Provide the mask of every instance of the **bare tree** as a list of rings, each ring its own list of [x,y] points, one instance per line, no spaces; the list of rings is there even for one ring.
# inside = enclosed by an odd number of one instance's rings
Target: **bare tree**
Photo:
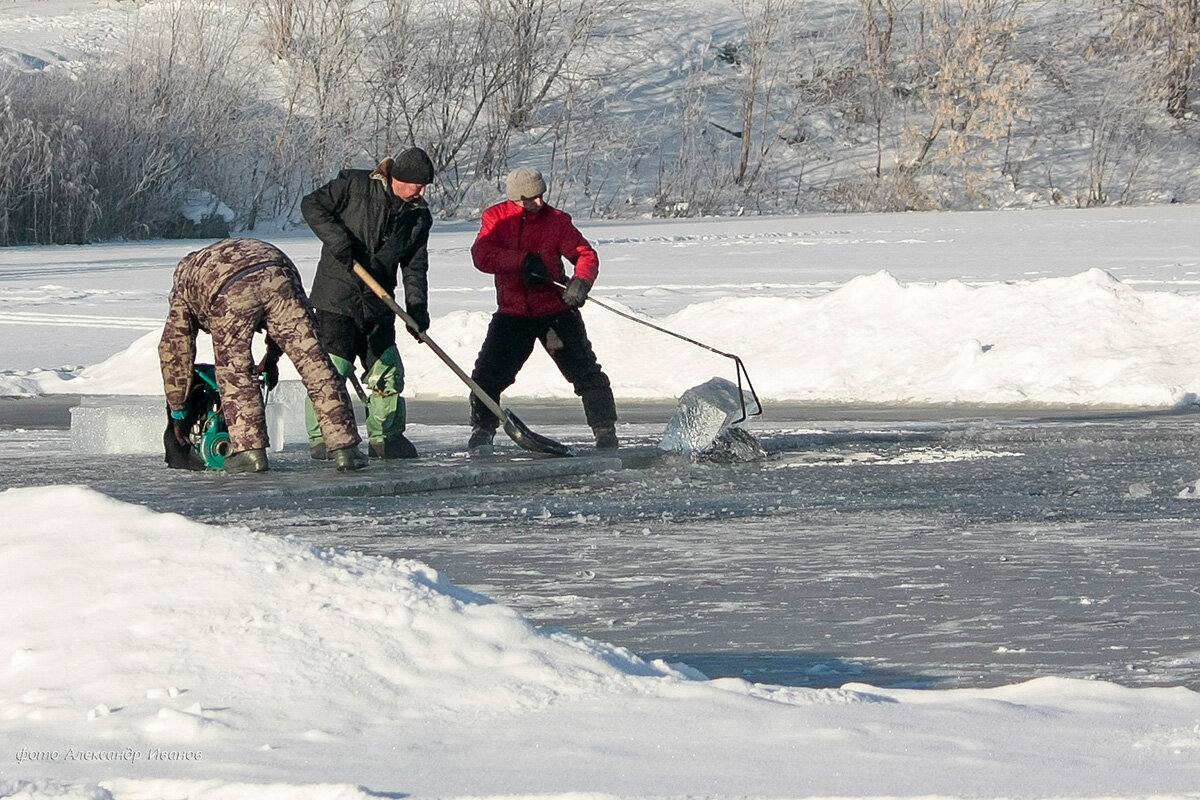
[[[917,54],[919,71],[916,94],[924,111],[924,119],[910,128],[913,144],[901,167],[914,174],[923,167],[942,138],[949,139],[942,147],[945,154],[960,160],[971,148],[972,143],[981,139],[998,140],[1006,134],[1008,123],[1021,109],[1029,71],[1012,58],[1022,0],[960,0],[957,4],[940,0],[920,0],[920,34]]]
[[[1200,55],[1200,0],[1107,0],[1116,10],[1111,33],[1116,44],[1124,50],[1123,57],[1129,61],[1150,57],[1155,75],[1153,92],[1160,97],[1169,115],[1182,119],[1189,111],[1189,96],[1196,78],[1197,60]]]
[[[734,169],[733,180],[739,187],[751,184],[767,153],[774,145],[778,130],[773,115],[773,103],[790,60],[786,48],[781,53],[781,45],[787,44],[788,25],[793,22],[799,9],[798,0],[733,0],[745,25],[746,35],[745,51],[736,59],[742,80],[739,127],[734,133],[740,140],[740,149]],[[758,159],[752,169],[751,158],[757,148]]]
[[[287,59],[293,51],[297,24],[297,7],[299,0],[260,0],[252,4],[255,12],[261,23],[263,45],[271,56],[278,59]]]
[[[576,70],[584,50],[593,39],[599,25],[608,20],[618,19],[632,8],[631,0],[477,0],[480,15],[495,23],[498,35],[493,39],[495,65],[504,75],[499,96],[501,111],[512,129],[521,130],[529,125],[536,110],[547,98],[563,88],[564,79]]]
[[[345,165],[353,150],[349,143],[360,124],[352,112],[356,107],[354,74],[359,67],[366,34],[370,27],[369,0],[265,0],[258,9],[272,24],[270,45],[288,79],[285,95],[304,108],[311,122],[310,176],[313,183],[328,179],[329,173]]]
[[[877,180],[883,177],[884,132],[886,119],[894,106],[895,87],[893,42],[899,21],[899,15],[902,8],[896,0],[859,0],[861,7],[861,19],[859,25],[863,54],[863,70],[866,80],[862,90],[866,114],[874,129],[875,153],[874,173]]]
[[[1189,96],[1196,70],[1197,57],[1200,53],[1200,0],[1167,0],[1164,4],[1164,19],[1167,30],[1167,52],[1166,102],[1168,111],[1174,118],[1182,118],[1187,114],[1189,106]]]
[[[459,0],[418,7],[408,0],[384,0],[384,17],[367,49],[368,59],[363,79],[373,146],[387,152],[415,143],[428,151],[440,176],[433,186],[441,213],[453,213],[479,170],[488,171],[500,133],[492,109],[505,77],[493,60],[496,27],[493,19],[478,13],[478,0]]]

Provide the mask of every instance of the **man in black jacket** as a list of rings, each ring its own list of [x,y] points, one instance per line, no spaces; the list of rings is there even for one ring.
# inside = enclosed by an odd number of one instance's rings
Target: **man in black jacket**
[[[321,340],[341,376],[351,375],[356,357],[365,371],[363,382],[369,391],[367,426],[370,456],[386,458],[412,458],[418,454],[406,436],[406,406],[403,398],[404,370],[395,342],[395,316],[352,270],[355,263],[361,264],[391,293],[402,282],[406,310],[422,331],[428,328],[427,244],[433,218],[422,195],[436,172],[428,155],[416,146],[385,160],[374,170],[342,170],[338,177],[305,197],[300,205],[304,218],[324,244],[309,299],[315,309]],[[308,427],[312,458],[327,458],[327,450],[310,403]]]

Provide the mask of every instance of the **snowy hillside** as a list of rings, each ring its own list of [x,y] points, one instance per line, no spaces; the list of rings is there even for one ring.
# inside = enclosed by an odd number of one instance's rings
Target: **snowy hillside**
[[[1170,13],[1180,3],[1115,4],[1105,0],[953,4],[874,0],[649,2],[645,0],[522,0],[514,3],[255,0],[118,2],[114,0],[25,0],[0,5],[0,46],[7,160],[0,164],[0,243],[73,242],[152,235],[207,235],[225,225],[217,203],[228,206],[235,231],[295,225],[298,197],[346,165],[366,166],[412,142],[429,149],[440,171],[430,199],[442,218],[470,218],[494,198],[503,175],[515,164],[538,164],[550,175],[552,201],[580,216],[632,218],[822,211],[945,209],[1184,202],[1200,198],[1199,143],[1191,99],[1196,60],[1200,22],[1179,23]],[[182,214],[189,197],[211,197],[214,214]]]

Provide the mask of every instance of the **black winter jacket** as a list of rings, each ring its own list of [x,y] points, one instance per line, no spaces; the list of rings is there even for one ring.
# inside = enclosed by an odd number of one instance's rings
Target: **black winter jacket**
[[[391,192],[386,169],[367,170],[342,170],[338,177],[306,196],[301,203],[302,215],[324,244],[309,299],[314,307],[353,318],[361,324],[390,318],[393,314],[352,271],[353,262],[361,263],[389,292],[394,292],[401,271],[406,307],[427,306],[428,237],[432,226],[432,215],[423,199],[404,203]]]

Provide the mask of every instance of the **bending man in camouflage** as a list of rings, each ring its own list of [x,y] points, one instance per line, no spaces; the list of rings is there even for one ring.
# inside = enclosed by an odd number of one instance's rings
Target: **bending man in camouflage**
[[[250,238],[225,239],[184,257],[176,267],[165,328],[158,348],[168,408],[175,423],[175,435],[182,443],[188,432],[181,429],[190,385],[193,380],[197,330],[209,331],[213,341],[216,377],[232,450],[224,465],[227,473],[266,471],[267,429],[258,375],[264,372],[277,378],[277,360],[285,352],[297,369],[312,400],[322,432],[340,471],[365,467],[366,459],[357,447],[361,440],[342,378],[337,375],[314,330],[313,316],[295,266],[283,252],[267,243]],[[266,330],[268,354],[256,366],[251,347],[255,331]]]

